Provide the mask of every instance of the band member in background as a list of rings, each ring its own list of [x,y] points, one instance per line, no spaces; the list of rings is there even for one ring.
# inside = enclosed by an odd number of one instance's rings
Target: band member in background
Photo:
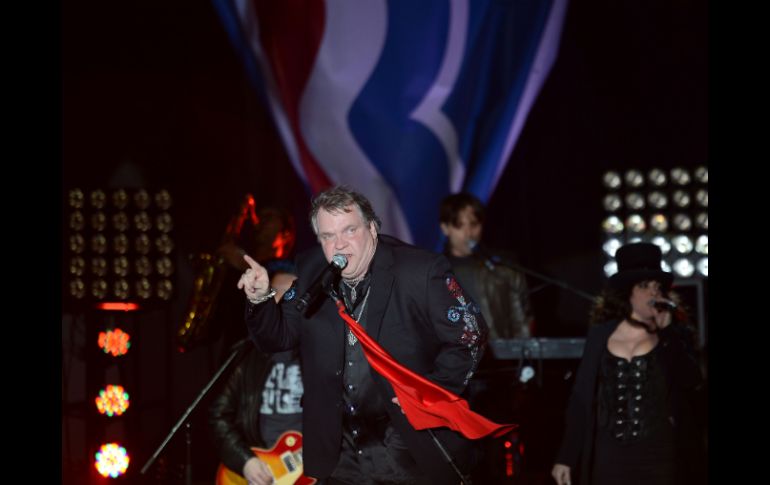
[[[440,208],[440,227],[447,239],[444,251],[461,285],[479,304],[483,315],[490,329],[490,339],[526,338],[531,336],[534,321],[529,300],[529,292],[525,276],[504,263],[512,257],[503,257],[488,250],[480,244],[485,216],[485,208],[479,199],[469,193],[458,193],[446,197],[442,202]]]
[[[619,248],[616,254],[618,269],[597,301],[592,314],[593,326],[590,330],[567,409],[564,437],[551,474],[559,485],[574,483],[601,485],[619,484],[662,485],[705,483],[702,441],[695,420],[694,403],[703,382],[693,346],[692,330],[673,316],[681,316],[673,295],[669,295],[673,274],[661,270],[661,250],[651,243],[634,243]]]
[[[525,276],[508,265],[513,259],[512,254],[506,254],[504,259],[499,251],[491,251],[481,244],[485,219],[485,208],[479,199],[471,194],[462,192],[445,197],[440,204],[439,217],[440,227],[446,238],[443,252],[447,256],[460,283],[479,305],[490,330],[490,339],[531,338],[534,328],[534,320],[529,299],[529,290]],[[524,381],[504,370],[508,365],[495,359],[493,352],[487,352],[479,367],[478,378],[470,393],[469,399],[474,407],[486,415],[522,423],[522,427],[504,439],[509,442],[523,443],[530,432],[534,434],[540,431],[529,427],[531,413],[536,411],[532,394],[524,392]],[[494,482],[507,471],[508,464],[499,451],[503,445],[501,440],[484,440],[485,451],[473,479],[482,483]],[[515,474],[521,474],[523,458],[517,445],[508,451],[513,457]]]
[[[255,202],[251,195],[247,194],[237,214],[232,217],[228,224],[219,246],[213,254],[206,252],[190,256],[195,274],[188,304],[182,323],[177,331],[177,346],[184,351],[205,343],[223,351],[215,354],[224,353],[234,344],[244,338],[242,319],[242,295],[233,289],[242,273],[248,266],[243,259],[243,254],[249,254],[257,260],[263,262],[275,259],[288,259],[292,255],[295,239],[294,220],[286,210],[272,207],[254,208]]]
[[[303,389],[298,353],[291,350],[274,354],[264,354],[251,345],[246,345],[246,354],[231,374],[218,394],[214,397],[210,410],[210,421],[214,443],[223,464],[230,470],[244,477],[250,485],[266,485],[273,482],[273,476],[267,465],[254,454],[250,447],[270,448],[285,431],[301,431],[302,399]],[[296,277],[292,263],[284,260],[275,260],[265,264],[271,275],[271,286],[277,291],[274,297],[277,302],[289,288]],[[220,468],[218,484],[225,485],[222,477],[226,472]]]
[[[367,198],[342,186],[320,193],[312,202],[311,223],[321,245],[297,257],[298,280],[279,305],[273,300],[266,269],[247,257],[250,266],[239,282],[247,297],[246,321],[252,341],[261,351],[274,352],[300,347],[305,393],[303,419],[305,473],[322,480],[323,484],[368,484],[459,483],[459,478],[433,441],[428,430],[415,431],[402,412],[391,385],[384,377],[372,370],[355,335],[344,324],[333,301],[324,295],[309,305],[305,314],[296,307],[297,295],[304,295],[337,254],[343,255],[348,262],[331,284],[331,290],[344,304],[347,311],[393,358],[419,375],[457,395],[462,395],[480,360],[487,328],[477,306],[469,299],[455,279],[446,257],[424,251],[379,232],[381,223]],[[446,427],[432,430],[463,473],[467,473],[477,458],[473,442]]]

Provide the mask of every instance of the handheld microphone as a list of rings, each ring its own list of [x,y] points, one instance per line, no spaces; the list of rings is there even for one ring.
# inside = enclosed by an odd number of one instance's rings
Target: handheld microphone
[[[652,300],[649,302],[650,306],[654,306],[657,309],[663,311],[674,311],[678,309],[678,305],[674,302],[670,300],[664,299],[658,300]]]
[[[298,311],[303,312],[332,281],[333,278],[341,272],[347,265],[347,258],[343,255],[339,254],[335,254],[330,262],[318,276],[308,289],[298,300],[296,307]]]

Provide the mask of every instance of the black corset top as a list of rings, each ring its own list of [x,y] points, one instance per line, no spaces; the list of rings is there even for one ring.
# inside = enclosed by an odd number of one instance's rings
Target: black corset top
[[[665,380],[660,363],[660,345],[656,345],[648,354],[633,357],[630,361],[612,354],[605,348],[601,361],[599,395],[599,425],[618,441],[631,442],[640,440],[650,435],[665,421],[666,411],[666,393]]]

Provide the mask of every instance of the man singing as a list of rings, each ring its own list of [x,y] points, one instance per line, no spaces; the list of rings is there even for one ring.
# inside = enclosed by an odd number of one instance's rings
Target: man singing
[[[298,278],[279,304],[274,301],[266,270],[246,255],[250,267],[237,283],[248,299],[246,321],[252,342],[263,352],[277,352],[299,347],[303,367],[304,397],[303,404],[304,456],[305,474],[321,479],[322,484],[459,484],[460,478],[426,430],[415,430],[403,414],[390,382],[371,368],[356,337],[347,329],[332,300],[324,296],[310,303],[305,313],[297,310],[297,296],[304,294],[337,254],[344,256],[348,263],[328,288],[338,300],[343,301],[348,314],[364,328],[367,334],[401,364],[452,393],[462,395],[481,358],[482,346],[488,330],[477,306],[460,287],[445,256],[424,251],[379,232],[381,222],[364,196],[341,186],[320,193],[313,201],[309,219],[321,245],[297,257]],[[467,475],[477,458],[473,442],[446,427],[431,430],[462,472]]]

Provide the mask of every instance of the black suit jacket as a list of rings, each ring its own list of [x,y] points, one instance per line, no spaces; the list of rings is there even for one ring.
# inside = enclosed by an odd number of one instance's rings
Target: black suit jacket
[[[448,260],[442,255],[427,252],[385,235],[379,235],[377,249],[371,265],[371,286],[367,314],[367,332],[402,365],[457,394],[462,394],[480,359],[487,328],[476,305],[465,296],[450,292],[449,285],[455,281]],[[270,301],[257,305],[248,305],[246,319],[250,336],[258,348],[266,352],[276,352],[299,346],[303,369],[304,396],[303,403],[303,456],[306,474],[319,478],[329,477],[338,461],[341,444],[343,413],[343,396],[342,381],[346,327],[331,299],[325,298],[311,307],[307,317],[295,310],[296,296],[303,293],[328,263],[318,247],[297,257],[298,278],[293,289],[288,291],[280,305]],[[425,476],[425,482],[442,484],[459,482],[427,432],[413,430],[397,405],[391,403],[394,392],[388,382],[372,369],[373,379],[387,406],[392,423],[402,436]],[[474,445],[460,435],[445,428],[433,430],[464,472],[471,467],[475,458]],[[477,340],[472,342],[467,339],[475,335]]]

